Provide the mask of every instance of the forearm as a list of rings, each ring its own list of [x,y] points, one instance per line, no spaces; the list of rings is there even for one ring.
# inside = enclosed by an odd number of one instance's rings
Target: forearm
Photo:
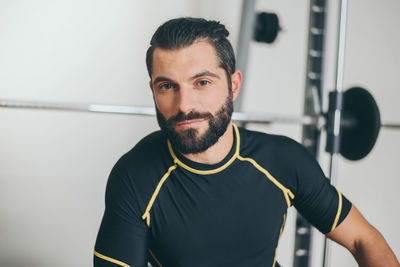
[[[351,251],[356,260],[361,267],[375,267],[379,266],[396,267],[400,267],[399,261],[396,258],[396,257],[384,238],[375,228],[371,228],[370,232],[368,235],[368,237],[354,243],[354,245]]]

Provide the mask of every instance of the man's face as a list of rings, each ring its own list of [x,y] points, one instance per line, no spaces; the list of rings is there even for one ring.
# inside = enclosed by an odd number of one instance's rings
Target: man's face
[[[170,50],[155,48],[153,56],[153,68],[151,85],[156,106],[158,122],[161,128],[167,135],[174,147],[182,153],[186,154],[203,152],[218,141],[225,132],[230,123],[233,110],[233,96],[232,91],[228,89],[228,83],[224,68],[220,67],[214,48],[207,41],[199,41],[188,47]]]

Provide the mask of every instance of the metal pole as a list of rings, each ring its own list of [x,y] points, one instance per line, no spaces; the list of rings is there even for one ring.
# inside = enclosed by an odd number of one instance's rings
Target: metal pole
[[[337,54],[336,82],[335,90],[336,94],[336,104],[335,111],[333,116],[334,122],[333,127],[332,152],[330,160],[329,178],[332,185],[336,185],[337,174],[340,143],[340,138],[339,140],[340,133],[341,117],[342,105],[343,87],[344,65],[345,41],[346,34],[347,12],[347,0],[341,0],[340,5],[338,37]],[[328,241],[325,236],[324,248],[323,267],[330,267],[330,246]]]
[[[35,109],[53,110],[83,112],[107,113],[116,114],[136,115],[153,116],[156,114],[154,107],[142,106],[131,106],[117,105],[95,104],[77,103],[55,102],[24,101],[23,101],[0,99],[0,108],[12,108]],[[252,113],[234,112],[232,116],[233,120],[238,122],[261,123],[267,124],[279,122],[280,123],[306,125],[312,125],[320,127],[325,123],[323,117],[301,116],[285,115],[262,113]]]
[[[400,123],[388,122],[384,122],[386,123],[381,123],[381,127],[383,128],[394,129],[400,129]]]
[[[237,57],[236,55],[237,61],[237,69],[242,72],[243,80],[241,92],[236,100],[234,104],[234,109],[237,111],[241,111],[242,104],[243,100],[243,91],[246,79],[247,61],[249,51],[249,47],[251,42],[253,38],[255,18],[255,0],[243,0],[242,5],[241,22],[239,36],[238,40]]]
[[[311,0],[309,4],[309,18],[308,31],[307,60],[305,77],[304,104],[303,114],[307,116],[319,116],[322,112],[322,97],[323,93],[322,82],[324,77],[323,73],[326,29],[326,20],[327,6],[325,0]],[[296,220],[296,227],[293,260],[293,267],[307,267],[310,265],[312,252],[312,225],[299,213],[297,213]],[[302,142],[308,151],[318,159],[321,137],[321,128],[314,125],[304,125],[302,131]]]
[[[11,108],[32,109],[55,110],[66,111],[116,114],[135,115],[152,116],[156,115],[155,108],[150,106],[133,106],[119,105],[97,104],[77,103],[55,102],[26,101],[3,99],[0,98],[0,108]],[[232,120],[239,122],[270,124],[274,123],[293,124],[308,126],[312,126],[320,129],[324,128],[327,122],[324,116],[315,116],[307,115],[299,116],[279,114],[263,113],[254,113],[234,112],[232,115]],[[400,123],[394,122],[382,122],[381,127],[385,128],[394,129],[400,128]]]

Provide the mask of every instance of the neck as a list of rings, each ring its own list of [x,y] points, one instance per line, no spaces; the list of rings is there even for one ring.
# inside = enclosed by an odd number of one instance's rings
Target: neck
[[[215,164],[221,162],[229,153],[233,145],[234,139],[234,135],[233,131],[232,120],[227,127],[225,132],[214,145],[210,147],[206,150],[204,152],[192,154],[184,154],[185,157],[193,161],[206,164]]]

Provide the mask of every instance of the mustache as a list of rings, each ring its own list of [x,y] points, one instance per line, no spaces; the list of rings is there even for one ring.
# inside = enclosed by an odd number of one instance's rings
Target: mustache
[[[192,111],[186,114],[182,112],[179,112],[175,115],[169,118],[166,122],[170,125],[174,123],[180,122],[188,120],[201,119],[213,119],[213,115],[211,113],[207,112],[202,113],[194,111]]]

